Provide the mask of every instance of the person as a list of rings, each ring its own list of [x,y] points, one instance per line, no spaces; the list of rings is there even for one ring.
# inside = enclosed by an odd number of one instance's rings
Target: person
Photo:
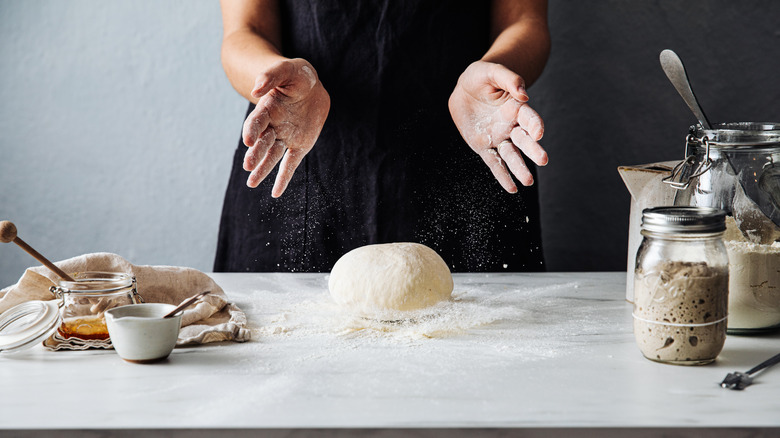
[[[250,102],[227,188],[220,225],[214,271],[257,271],[328,272],[340,255],[365,244],[407,241],[422,243],[437,251],[454,272],[539,271],[544,269],[534,164],[547,165],[547,154],[538,142],[544,132],[542,118],[531,108],[526,87],[540,76],[551,49],[545,0],[320,0],[221,0],[223,23],[222,63],[231,85]]]

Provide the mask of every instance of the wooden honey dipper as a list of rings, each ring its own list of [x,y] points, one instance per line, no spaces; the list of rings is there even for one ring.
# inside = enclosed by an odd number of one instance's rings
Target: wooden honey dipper
[[[17,228],[11,221],[0,221],[0,241],[7,243],[11,242],[15,243],[25,251],[52,271],[66,281],[76,281],[38,252],[17,236]]]

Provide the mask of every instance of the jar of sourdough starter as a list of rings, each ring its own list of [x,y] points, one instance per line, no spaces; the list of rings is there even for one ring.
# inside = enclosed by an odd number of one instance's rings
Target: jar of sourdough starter
[[[713,362],[722,349],[726,338],[729,270],[727,253],[721,237],[725,230],[725,211],[704,207],[657,207],[644,210],[641,231],[643,238],[637,253],[634,281],[634,334],[640,350],[646,358],[658,362],[682,365],[700,365]]]
[[[780,328],[780,231],[780,123],[718,123],[708,130],[698,125],[692,126],[686,139],[685,159],[665,181],[676,189],[674,204],[685,206],[702,206],[718,208],[726,211],[726,232],[723,239],[727,249],[730,263],[729,308],[728,330],[730,334],[753,334]]]
[[[83,272],[71,275],[75,281],[60,280],[57,286],[53,286],[49,289],[57,298],[61,299],[60,314],[60,320],[57,333],[60,337],[67,339],[75,337],[87,341],[104,341],[110,339],[104,316],[105,311],[111,308],[143,302],[136,290],[134,277],[123,273],[99,272]]]

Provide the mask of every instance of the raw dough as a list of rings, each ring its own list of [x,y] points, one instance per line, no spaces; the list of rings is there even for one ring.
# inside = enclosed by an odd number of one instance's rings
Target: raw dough
[[[424,245],[415,243],[392,243],[369,245],[357,248],[342,256],[334,265],[329,280],[329,290],[334,300],[340,305],[354,312],[366,314],[373,314],[391,311],[404,311],[420,309],[450,298],[453,288],[453,280],[448,267],[442,258],[432,249]]]

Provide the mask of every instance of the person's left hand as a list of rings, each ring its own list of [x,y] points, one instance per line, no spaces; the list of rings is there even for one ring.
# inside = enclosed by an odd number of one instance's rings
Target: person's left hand
[[[548,158],[546,152],[537,142],[542,138],[544,128],[542,118],[527,104],[528,98],[522,77],[502,65],[483,61],[477,61],[470,65],[461,76],[449,100],[450,113],[460,133],[469,146],[478,154],[488,166],[497,180],[507,192],[516,193],[517,187],[512,178],[509,171],[525,186],[533,185],[533,177],[523,158],[523,154],[539,166],[547,165]]]

